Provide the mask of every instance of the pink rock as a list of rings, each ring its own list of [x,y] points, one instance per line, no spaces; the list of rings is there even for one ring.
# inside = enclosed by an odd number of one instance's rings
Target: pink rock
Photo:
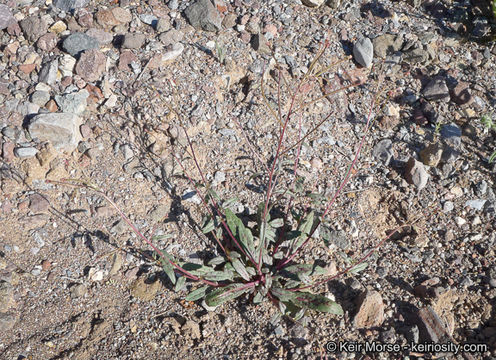
[[[130,50],[123,50],[120,55],[118,69],[122,71],[127,71],[131,70],[129,66],[130,63],[131,65],[131,62],[136,61],[138,60],[137,56]]]
[[[29,209],[34,213],[42,213],[47,212],[48,209],[50,204],[46,198],[39,194],[35,193],[35,194],[30,195],[29,199],[30,199]]]
[[[45,51],[50,51],[56,47],[57,46],[58,38],[56,34],[51,32],[50,32],[43,35],[38,39],[37,43],[37,47],[42,50]]]
[[[101,76],[105,70],[106,62],[106,56],[98,50],[94,49],[84,51],[76,65],[75,69],[77,74],[83,79],[89,82],[93,82],[98,80]]]
[[[15,145],[13,142],[6,140],[5,139],[2,145],[2,156],[5,161],[9,163],[13,161],[15,156],[14,155],[14,149]]]

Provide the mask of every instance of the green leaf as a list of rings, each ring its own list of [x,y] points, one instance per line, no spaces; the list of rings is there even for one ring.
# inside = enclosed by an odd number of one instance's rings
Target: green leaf
[[[169,262],[174,260],[171,255],[164,249],[163,251],[162,249],[162,255],[163,253],[164,257],[162,257],[157,254],[155,254],[155,256],[159,261],[164,271],[172,283],[173,284],[177,283],[176,282],[176,277],[174,271],[174,266]]]
[[[282,218],[277,218],[271,221],[270,221],[269,225],[273,228],[279,228],[283,226],[284,224],[284,219]]]
[[[234,204],[235,203],[239,201],[236,197],[229,199],[223,202],[222,206],[224,207],[222,208],[228,208]]]
[[[183,269],[194,275],[198,276],[202,276],[215,270],[211,267],[199,264],[193,263],[182,263],[181,266]]]
[[[219,265],[225,262],[227,260],[222,256],[217,256],[210,260],[208,263],[209,266],[214,266]]]
[[[186,277],[184,276],[178,278],[175,287],[175,292],[180,292],[178,291],[182,290],[185,285],[186,281]]]
[[[250,280],[250,276],[247,271],[245,267],[242,262],[238,259],[234,259],[231,263],[232,263],[232,265],[236,271],[244,280],[248,281]]]
[[[204,223],[204,225],[202,228],[202,233],[206,234],[214,230],[215,228],[215,226],[213,218],[208,217]]]
[[[492,163],[496,158],[496,151],[494,151],[489,158],[489,163]]]
[[[281,301],[286,302],[292,299],[293,295],[292,296],[292,292],[285,290],[281,288],[272,288],[270,291],[272,295],[273,295],[279,299]]]
[[[251,231],[245,227],[242,221],[229,209],[225,209],[226,222],[231,232],[246,252],[253,257],[254,249],[253,241],[253,237]]]
[[[207,280],[214,281],[218,281],[233,280],[233,272],[229,271],[212,271],[212,272],[205,274],[204,277]]]
[[[205,301],[207,305],[215,307],[220,305],[227,301],[234,299],[251,290],[243,284],[231,284],[224,287],[217,288],[210,293],[206,296]]]
[[[321,295],[308,293],[298,292],[293,292],[293,298],[289,301],[299,307],[306,308],[322,312],[326,312],[331,313],[338,315],[343,315],[344,313],[342,307],[334,301],[331,300],[326,297]]]
[[[361,271],[362,271],[367,268],[368,264],[366,261],[355,266],[351,269],[350,268],[349,273],[355,274]]]
[[[209,287],[210,286],[203,286],[189,293],[185,298],[185,300],[190,301],[195,301],[205,296],[206,293]]]

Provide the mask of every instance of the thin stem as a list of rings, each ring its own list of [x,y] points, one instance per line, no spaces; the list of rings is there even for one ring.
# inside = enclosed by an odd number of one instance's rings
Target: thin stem
[[[323,214],[317,223],[315,227],[309,234],[305,242],[296,249],[291,256],[290,256],[277,267],[279,269],[283,267],[293,259],[305,246],[310,240],[313,235],[327,214],[331,207],[334,203],[349,179],[352,171],[358,159],[370,126],[371,121],[372,117],[372,112],[377,99],[377,95],[373,101],[369,110],[365,131],[362,137],[357,150],[354,157],[353,161],[349,167],[344,179],[327,206]]]
[[[342,271],[332,276],[313,284],[298,288],[288,289],[288,291],[299,291],[323,284],[324,283],[330,281],[343,275],[347,273],[357,266],[362,263],[374,253],[381,246],[396,233],[398,232],[398,230],[404,227],[411,226],[410,224],[406,224],[399,226],[391,232],[388,236],[383,239],[361,258],[355,264],[351,265]]]
[[[190,273],[182,268],[163,254],[163,252],[159,249],[146,237],[140,231],[127,217],[112,199],[106,195],[103,191],[93,186],[86,183],[77,184],[73,184],[63,181],[66,179],[62,179],[62,181],[49,181],[53,183],[58,183],[64,185],[68,185],[87,188],[99,193],[101,195],[116,209],[123,220],[128,224],[135,234],[136,234],[144,241],[162,258],[166,260],[174,267],[185,276],[191,279],[196,281],[200,281],[208,285],[216,287],[220,285],[218,283],[209,281],[198,277]]]
[[[239,249],[253,264],[258,265],[255,261],[253,257],[246,253],[242,246],[241,246],[232,233],[228,226],[223,219],[223,215],[220,211],[214,199],[214,207],[220,219],[220,221],[226,231],[231,239]],[[204,197],[199,190],[194,182],[188,174],[184,166],[177,156],[173,155],[173,156],[179,164],[183,170],[188,180],[192,185],[197,193],[199,195],[204,206],[213,218],[215,215],[209,207],[206,202]],[[225,250],[221,245],[222,248],[227,257],[228,255]],[[220,244],[220,241],[217,242]]]

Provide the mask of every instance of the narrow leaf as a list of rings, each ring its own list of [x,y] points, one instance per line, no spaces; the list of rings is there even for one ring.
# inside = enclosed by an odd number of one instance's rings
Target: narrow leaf
[[[203,286],[189,293],[185,298],[185,300],[190,301],[195,301],[205,296],[207,289],[208,291],[209,286]]]
[[[220,305],[227,301],[234,299],[240,296],[251,289],[246,287],[242,284],[231,284],[224,287],[218,288],[213,291],[206,296],[205,301],[207,305],[215,307]]]
[[[184,276],[178,278],[176,283],[175,286],[175,292],[178,292],[182,290],[185,285],[186,281],[186,277]]]
[[[212,271],[212,272],[205,274],[204,277],[206,280],[217,281],[233,280],[233,272],[227,271]]]
[[[297,306],[314,310],[322,312],[326,312],[331,313],[338,315],[343,315],[344,313],[342,307],[334,301],[331,300],[326,297],[321,295],[308,293],[298,292],[293,292],[293,297],[290,301]]]
[[[244,280],[248,281],[250,280],[250,276],[247,271],[245,267],[239,259],[235,259],[231,262],[232,264],[232,265],[236,271]]]
[[[355,274],[360,272],[367,268],[368,264],[366,261],[355,266],[351,269],[349,271],[350,273]]]

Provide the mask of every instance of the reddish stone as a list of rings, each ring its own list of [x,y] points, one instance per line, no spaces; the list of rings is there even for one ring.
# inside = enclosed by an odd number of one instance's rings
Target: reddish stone
[[[99,87],[89,84],[87,84],[85,88],[89,93],[89,95],[88,100],[91,102],[97,103],[104,98],[102,92]]]
[[[29,199],[30,201],[29,208],[32,212],[36,213],[40,213],[47,212],[48,209],[50,205],[48,201],[46,198],[39,194],[35,193],[35,194],[30,195]]]
[[[418,125],[424,126],[425,125],[428,123],[428,119],[426,118],[424,114],[420,108],[415,108],[413,114],[413,121]]]
[[[72,84],[72,77],[70,76],[66,76],[61,79],[61,85],[65,87],[66,87]]]
[[[42,50],[45,51],[50,51],[56,47],[57,46],[58,38],[56,34],[51,32],[50,32],[43,35],[38,39],[37,43],[37,47]]]
[[[77,13],[77,20],[78,22],[82,27],[91,28],[93,24],[93,17],[92,13],[87,10],[88,9],[80,8]]]
[[[4,139],[4,141],[2,145],[2,156],[4,160],[8,163],[12,162],[14,159],[14,149],[15,145],[13,142]]]
[[[112,12],[112,10],[107,10],[103,9],[105,10],[101,10],[96,13],[96,20],[101,26],[105,28],[109,28],[120,24],[120,23],[114,16]]]
[[[45,271],[49,270],[51,268],[51,264],[49,260],[44,260],[43,262],[42,260],[41,267],[42,265],[42,270]]]
[[[89,82],[93,82],[99,80],[99,79],[105,70],[106,62],[106,56],[97,49],[91,49],[83,52],[79,60],[76,65],[75,69],[77,74],[83,79]]]
[[[130,69],[129,64],[134,61],[138,60],[137,56],[130,50],[125,50],[123,51],[122,51],[119,58],[119,62],[118,69],[122,71],[129,71]]]
[[[461,105],[467,105],[471,103],[473,99],[470,91],[469,84],[465,82],[461,82],[456,85],[456,86],[451,92],[451,98],[456,104]]]
[[[90,137],[92,132],[90,127],[88,125],[84,124],[82,126],[81,124],[80,131],[83,138],[88,138]]]
[[[17,207],[19,211],[22,211],[27,209],[28,207],[28,203],[30,203],[26,200],[24,200],[19,203]]]
[[[241,40],[245,43],[250,43],[251,39],[251,34],[250,34],[247,32],[243,31],[241,34]]]
[[[18,37],[17,36],[21,35],[21,29],[18,23],[16,22],[11,24],[7,27],[7,31],[9,35]]]
[[[23,64],[18,66],[19,70],[25,74],[29,74],[35,69],[36,65],[37,64]]]
[[[58,108],[55,101],[52,98],[45,106],[47,110],[49,110],[51,112],[57,112]]]

